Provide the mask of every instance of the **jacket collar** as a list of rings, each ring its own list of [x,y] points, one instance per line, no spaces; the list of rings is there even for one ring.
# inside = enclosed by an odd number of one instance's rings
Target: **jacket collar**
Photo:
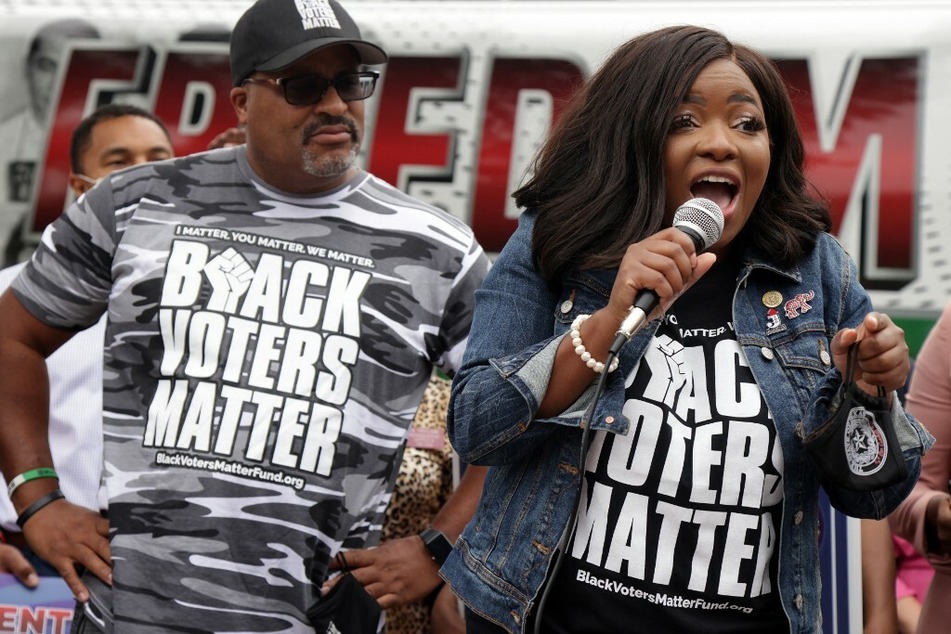
[[[740,275],[740,279],[745,279],[753,270],[763,270],[786,278],[798,284],[802,282],[803,277],[800,269],[798,265],[787,268],[780,267],[771,261],[766,259],[759,250],[751,246],[746,249],[743,258],[743,267]]]

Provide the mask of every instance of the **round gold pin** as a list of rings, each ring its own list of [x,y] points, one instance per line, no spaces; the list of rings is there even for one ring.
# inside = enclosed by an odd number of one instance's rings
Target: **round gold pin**
[[[762,298],[762,302],[766,307],[773,308],[778,307],[782,303],[783,299],[781,293],[777,291],[773,290],[765,293]]]

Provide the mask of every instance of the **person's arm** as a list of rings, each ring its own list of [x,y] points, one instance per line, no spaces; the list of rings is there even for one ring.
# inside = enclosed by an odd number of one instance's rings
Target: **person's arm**
[[[488,468],[479,466],[467,466],[459,484],[443,506],[433,519],[432,526],[441,531],[447,536],[450,542],[455,542],[475,512],[481,495]]]
[[[569,408],[575,408],[598,376],[579,356],[567,333],[554,335],[553,315],[558,297],[537,272],[530,246],[534,224],[529,211],[520,218],[519,226],[496,261],[476,297],[475,313],[463,366],[455,377],[449,421],[450,440],[466,463],[491,465],[516,462],[536,449],[551,431],[552,425],[545,425],[546,419],[564,416]],[[584,346],[595,360],[604,360],[618,328],[641,289],[653,289],[662,300],[652,317],[658,316],[711,267],[717,258],[712,252],[695,256],[693,240],[679,229],[667,228],[629,247],[618,268],[608,300],[603,306],[594,306],[580,330]],[[580,415],[572,420],[580,426]]]
[[[951,408],[951,304],[948,304],[928,335],[917,357],[907,397],[907,411],[914,416],[934,435],[936,442],[929,452],[923,456],[919,480],[910,494],[889,518],[892,530],[912,543],[917,551],[926,555],[932,566],[946,574],[951,570],[951,497],[948,490],[948,483],[951,476],[951,422],[947,419]]]
[[[430,612],[431,634],[465,634],[466,626],[460,601],[449,585],[445,584],[440,589],[434,601]]]
[[[0,460],[5,478],[10,482],[18,475],[38,468],[53,467],[48,438],[49,384],[45,359],[72,335],[68,332],[46,325],[28,312],[10,289],[0,295],[0,365],[4,370],[0,374]],[[25,538],[35,552],[58,570],[79,601],[88,599],[88,592],[76,571],[76,564],[82,565],[107,582],[111,581],[109,549],[107,540],[108,522],[97,514],[62,499],[55,499],[34,512],[22,526]],[[58,489],[57,478],[39,478],[24,481],[13,492],[12,501],[17,513],[21,515],[42,499]]]
[[[432,557],[419,535],[387,540],[375,548],[345,551],[345,559],[353,575],[380,604],[385,609],[423,600],[442,584],[438,571],[440,566]],[[444,533],[450,542],[454,542],[474,513],[482,490],[487,468],[469,465],[460,482],[433,520],[432,527]],[[336,577],[324,583],[321,594],[326,594],[340,578]],[[336,562],[332,560],[330,568],[337,568]]]
[[[874,634],[896,631],[898,626],[897,615],[897,602],[895,592],[895,560],[890,529],[886,521],[870,520],[861,520],[861,555],[863,612],[864,632]]]

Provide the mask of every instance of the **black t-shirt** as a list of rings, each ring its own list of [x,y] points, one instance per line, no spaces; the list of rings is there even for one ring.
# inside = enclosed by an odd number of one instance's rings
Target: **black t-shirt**
[[[627,437],[599,431],[592,436],[576,528],[542,616],[546,633],[609,632],[787,632],[789,623],[780,603],[777,584],[779,532],[782,496],[782,456],[773,422],[733,332],[731,304],[739,262],[718,263],[669,310],[650,347],[628,381],[624,411],[632,424]]]

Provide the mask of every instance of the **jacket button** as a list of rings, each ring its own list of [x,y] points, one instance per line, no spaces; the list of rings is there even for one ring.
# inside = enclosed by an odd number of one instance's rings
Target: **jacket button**
[[[803,519],[803,512],[801,511],[797,511],[794,516],[794,524],[797,525],[801,524],[801,523]]]
[[[561,304],[560,309],[563,314],[570,312],[573,307],[573,300],[566,300]]]
[[[765,347],[761,347],[761,353],[764,358],[768,360],[772,360],[774,358],[774,354],[772,350],[768,347],[764,346]]]
[[[823,349],[820,353],[820,360],[823,365],[828,366],[831,364],[831,358],[829,352]]]
[[[804,599],[803,601],[803,597],[801,594],[797,594],[794,600],[795,605],[798,610],[802,610]]]
[[[612,416],[607,416],[605,419],[605,423],[611,425],[609,424],[613,424],[614,421],[615,423],[615,418]]]

